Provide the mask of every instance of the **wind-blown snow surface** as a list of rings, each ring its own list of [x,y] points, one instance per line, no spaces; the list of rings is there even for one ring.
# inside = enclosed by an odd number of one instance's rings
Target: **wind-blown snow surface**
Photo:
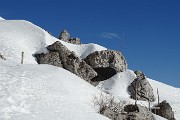
[[[48,65],[19,65],[7,62],[0,60],[0,120],[4,120],[8,119],[9,120],[108,120],[108,119],[99,114],[93,109],[92,96],[100,93],[100,91],[83,80],[75,75],[61,68],[55,67]]]
[[[0,59],[0,120],[107,120],[109,119],[97,113],[93,105],[93,94],[100,94],[100,90],[113,95],[120,100],[127,100],[130,102],[134,102],[134,100],[130,99],[127,90],[127,86],[132,82],[135,77],[134,73],[129,70],[125,72],[117,74],[108,80],[100,83],[96,88],[87,83],[83,80],[75,75],[61,68],[56,67],[48,65],[38,65],[34,57],[33,56],[35,53],[48,52],[45,47],[59,40],[49,34],[41,28],[27,21],[19,20],[0,20],[0,54],[7,60],[5,61]],[[175,116],[177,120],[180,118],[180,92],[179,88],[175,88],[153,80],[149,80],[152,86],[156,93],[156,88],[159,88],[160,96],[160,100],[166,99],[172,106],[175,112]],[[107,49],[96,44],[88,44],[76,45],[68,43],[61,41],[62,45],[63,44],[82,58],[84,58],[92,52],[97,51],[105,50]],[[19,64],[21,60],[21,54],[22,50],[25,53],[24,58],[24,65]],[[143,105],[147,105],[147,102],[139,101],[138,103]],[[163,118],[156,116],[156,120],[163,120]],[[157,101],[151,104],[157,104]]]
[[[24,63],[31,64],[38,64],[33,56],[33,54],[38,53],[47,52],[46,47],[45,49],[46,46],[51,44],[58,40],[47,32],[41,28],[27,21],[21,20],[4,20],[0,21],[0,53],[8,60],[18,63],[20,63],[21,59],[21,55],[22,51],[25,53],[24,58]],[[66,45],[70,50],[75,52],[76,54],[82,58],[84,58],[91,53],[95,51],[103,50],[107,49],[103,47],[96,44],[89,44],[75,45],[61,41],[62,44]]]

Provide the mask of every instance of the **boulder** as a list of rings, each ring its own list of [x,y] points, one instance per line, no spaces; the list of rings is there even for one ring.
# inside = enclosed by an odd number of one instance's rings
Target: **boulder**
[[[105,80],[115,75],[116,73],[125,71],[127,69],[127,65],[126,61],[124,57],[121,53],[122,52],[120,52],[113,50],[103,50],[101,51],[97,51],[93,53],[92,53],[89,55],[84,59],[86,63],[90,65],[98,74],[98,76],[93,80],[96,81],[100,81]]]
[[[152,112],[150,112],[148,108],[140,105],[127,105],[124,107],[124,111],[127,112],[126,119],[127,120],[155,120],[154,116],[153,116]]]
[[[60,35],[58,39],[62,40],[69,43],[76,44],[80,44],[81,43],[79,38],[74,37],[76,38],[74,38],[70,37],[70,35],[67,30],[63,30]]]
[[[117,111],[114,111],[111,109],[107,107],[102,111],[102,113],[101,114],[107,117],[112,120],[128,120],[126,118],[126,114],[115,112]]]
[[[60,35],[59,38],[61,40],[66,41],[64,42],[69,42],[70,36],[70,35],[67,30],[63,30]]]
[[[117,120],[118,115],[119,114],[115,112],[109,108],[105,108],[104,112],[103,110],[101,114],[107,117],[112,120]]]
[[[53,65],[58,67],[62,67],[62,62],[59,56],[59,53],[57,52],[51,52],[49,53],[43,54],[45,53],[43,53],[35,55],[35,56],[37,59],[38,64],[46,64]]]
[[[154,98],[153,90],[150,84],[146,78],[143,72],[139,71],[135,71],[135,73],[137,77],[130,85],[128,88],[128,90],[131,96],[131,98],[139,100],[150,101],[152,102],[155,101],[155,96]]]
[[[164,100],[164,101],[160,103],[160,104],[155,106],[155,107],[159,107],[161,109],[152,109],[152,111],[153,113],[165,118],[169,120],[175,120],[174,115],[174,111],[173,113],[172,108],[169,103],[166,103],[168,102]]]
[[[62,67],[67,70],[86,80],[90,82],[90,80],[97,76],[97,74],[92,67],[87,64],[86,63],[86,62],[82,60],[72,51],[71,51],[59,41],[56,42],[46,48],[49,50],[49,53],[43,54],[44,53],[35,55],[39,64],[50,64],[58,67]]]

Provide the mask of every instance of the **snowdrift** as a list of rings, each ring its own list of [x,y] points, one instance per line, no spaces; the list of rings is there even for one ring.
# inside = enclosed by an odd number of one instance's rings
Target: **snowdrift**
[[[41,28],[27,21],[21,20],[2,20],[4,21],[0,21],[0,52],[7,60],[12,61],[18,63],[20,63],[21,59],[21,53],[24,52],[24,63],[29,64],[38,64],[33,56],[33,55],[37,53],[42,53],[42,52],[46,53],[47,51],[45,47],[53,43],[58,40],[58,39],[52,36],[47,32]],[[91,53],[95,51],[99,51],[107,49],[103,47],[96,44],[90,44],[76,45],[68,43],[61,41],[62,43],[72,51],[74,51],[79,57],[84,58]]]

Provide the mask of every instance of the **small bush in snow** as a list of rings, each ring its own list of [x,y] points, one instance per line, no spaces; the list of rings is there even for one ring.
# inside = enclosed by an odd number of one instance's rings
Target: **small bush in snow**
[[[124,106],[128,104],[127,101],[116,101],[113,96],[106,96],[102,94],[99,95],[101,96],[98,96],[94,95],[93,100],[94,106],[97,107],[98,111],[98,113],[103,114],[103,112],[107,109],[109,109],[115,113],[122,113],[124,109]]]

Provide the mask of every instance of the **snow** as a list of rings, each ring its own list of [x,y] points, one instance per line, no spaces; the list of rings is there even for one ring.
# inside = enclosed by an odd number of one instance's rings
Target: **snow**
[[[41,28],[27,21],[21,20],[2,20],[4,21],[0,21],[0,53],[8,60],[18,63],[20,63],[21,59],[21,53],[24,52],[24,63],[29,64],[38,64],[33,56],[33,55],[37,53],[42,53],[42,52],[46,53],[47,51],[45,47],[49,45],[54,43],[55,41],[59,41],[58,39],[52,36],[47,32]],[[84,58],[91,53],[95,51],[107,50],[106,49],[106,48],[96,44],[88,44],[76,45],[68,43],[61,41],[61,43],[65,45],[67,47],[72,51],[74,51],[79,57]]]
[[[21,20],[3,20],[0,16],[0,53],[6,60],[0,60],[0,120],[78,120],[109,120],[109,119],[97,113],[97,112],[93,105],[93,96],[101,94],[101,92],[109,94],[120,100],[126,100],[130,103],[134,103],[127,91],[127,88],[134,79],[135,75],[130,69],[125,72],[119,73],[108,80],[101,82],[96,88],[75,75],[64,69],[48,65],[38,65],[33,55],[37,53],[48,52],[45,47],[57,41],[59,41],[71,50],[75,52],[79,57],[83,59],[91,53],[98,51],[105,50],[108,49],[96,44],[84,44],[76,45],[59,40],[41,28],[27,21]],[[159,82],[148,78],[149,81],[154,91],[155,96],[156,94],[156,89],[159,88],[160,97],[160,101],[165,100],[170,103],[175,113],[176,120],[180,119],[180,89]],[[24,65],[20,64],[22,50],[24,53]],[[148,103],[144,101],[139,101],[137,103],[148,107]],[[154,115],[157,120],[164,120],[163,118],[156,115]],[[157,100],[150,105],[152,106],[157,104]]]
[[[5,19],[0,16],[0,20],[5,20]]]
[[[51,120],[61,119],[64,120],[92,120],[92,119],[96,120],[100,119],[109,120],[99,114],[93,109],[92,96],[95,94],[100,94],[100,91],[83,80],[75,75],[61,68],[56,67],[48,65],[22,65],[14,64],[1,60],[0,61],[0,90],[1,88],[0,95],[0,119],[3,120]]]
[[[135,78],[135,74],[130,70],[128,70],[125,72],[119,73],[114,76],[111,78],[105,81],[100,82],[100,84],[96,87],[99,89],[104,92],[112,95],[121,100],[126,100],[130,102],[128,103],[135,103],[135,101],[131,99],[130,100],[130,96],[127,90],[127,88],[134,79]],[[159,92],[160,98],[160,102],[164,100],[165,100],[170,103],[171,106],[174,112],[176,120],[180,120],[180,90],[179,88],[175,88],[173,87],[160,82],[147,78],[147,79],[150,83],[153,89],[155,97],[157,98],[157,87]],[[148,102],[142,101],[137,101],[137,103],[148,107]],[[151,103],[151,106],[153,106],[157,104],[158,102],[156,98],[156,101]]]

